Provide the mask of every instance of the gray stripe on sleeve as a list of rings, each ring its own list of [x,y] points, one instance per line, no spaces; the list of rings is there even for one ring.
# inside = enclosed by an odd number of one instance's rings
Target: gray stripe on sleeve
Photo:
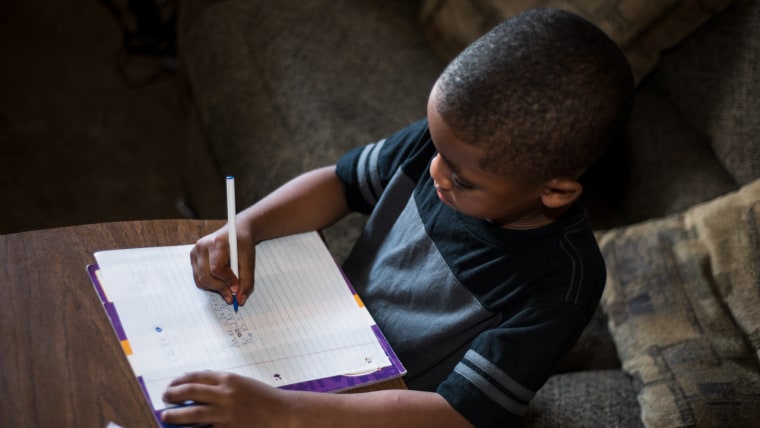
[[[536,393],[523,386],[498,367],[481,355],[472,349],[470,349],[465,354],[464,359],[470,362],[482,371],[486,373],[505,388],[514,394],[519,398],[525,401],[530,401]]]
[[[382,183],[381,183],[379,174],[378,165],[378,160],[379,154],[386,140],[384,139],[375,144],[372,150],[368,165],[369,169],[369,174],[371,185],[375,195],[381,195],[383,191]]]
[[[466,365],[460,362],[455,368],[454,371],[465,378],[474,385],[488,397],[502,407],[513,414],[522,415],[527,409],[527,405],[520,404],[504,393],[500,391],[481,375]]]
[[[367,164],[369,163],[370,154],[375,146],[374,143],[363,148],[357,164],[357,177],[361,193],[366,202],[372,206],[373,206],[377,203],[377,199],[370,188],[370,184],[367,179],[368,171],[372,172],[371,166]]]

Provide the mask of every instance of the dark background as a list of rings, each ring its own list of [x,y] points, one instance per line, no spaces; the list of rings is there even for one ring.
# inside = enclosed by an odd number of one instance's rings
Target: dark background
[[[184,217],[177,205],[181,198],[181,185],[176,165],[181,156],[186,102],[182,100],[179,79],[171,70],[171,58],[157,49],[155,54],[126,54],[122,29],[112,12],[99,0],[3,0],[0,6],[0,234],[45,228],[108,221]],[[126,0],[112,2],[123,11],[130,32],[135,33],[138,20],[131,15]],[[170,21],[170,3],[161,9],[162,23]],[[160,43],[147,41],[143,48]]]

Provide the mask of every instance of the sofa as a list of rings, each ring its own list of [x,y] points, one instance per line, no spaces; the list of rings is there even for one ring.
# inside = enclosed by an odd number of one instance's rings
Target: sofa
[[[424,116],[428,92],[450,58],[498,21],[531,7],[560,7],[573,10],[599,25],[623,48],[636,74],[637,96],[626,136],[582,176],[583,198],[608,267],[608,282],[598,311],[574,348],[533,400],[521,425],[534,427],[613,426],[627,427],[748,426],[760,419],[760,97],[760,6],[752,0],[670,1],[447,0],[323,1],[185,0],[179,9],[178,32],[181,91],[188,105],[184,152],[177,157],[185,190],[182,199],[189,215],[205,218],[224,218],[224,175],[235,175],[239,207],[248,206],[299,172],[333,163],[347,149],[378,140]],[[339,261],[346,256],[363,223],[363,216],[353,215],[324,231],[326,241]]]

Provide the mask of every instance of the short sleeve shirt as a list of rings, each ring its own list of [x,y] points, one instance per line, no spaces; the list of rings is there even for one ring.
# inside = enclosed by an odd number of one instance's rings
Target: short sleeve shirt
[[[605,281],[604,263],[583,207],[576,203],[557,221],[534,230],[508,230],[458,212],[438,200],[428,168],[436,152],[424,119],[381,141],[349,151],[339,160],[336,172],[344,185],[350,208],[370,215],[364,231],[342,267],[407,369],[406,381],[410,388],[438,392],[461,414],[476,426],[501,426],[525,413],[528,403],[578,338],[598,304]]]

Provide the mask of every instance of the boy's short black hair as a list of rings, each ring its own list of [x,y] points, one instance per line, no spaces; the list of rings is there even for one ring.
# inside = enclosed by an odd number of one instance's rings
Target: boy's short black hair
[[[630,66],[618,46],[593,24],[570,12],[553,9],[535,9],[520,14],[501,23],[470,45],[452,61],[439,78],[434,106],[457,137],[467,143],[484,148],[488,154],[481,165],[486,170],[527,183],[537,183],[559,177],[577,177],[601,155],[611,141],[620,137],[630,114],[634,88]]]

